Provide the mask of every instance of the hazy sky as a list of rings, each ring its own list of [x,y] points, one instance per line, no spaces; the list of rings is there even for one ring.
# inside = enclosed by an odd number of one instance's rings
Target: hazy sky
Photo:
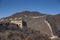
[[[51,14],[56,14],[60,13],[60,0],[0,0],[0,18],[11,15],[17,12],[25,11],[26,10],[33,11],[37,11],[42,13]]]

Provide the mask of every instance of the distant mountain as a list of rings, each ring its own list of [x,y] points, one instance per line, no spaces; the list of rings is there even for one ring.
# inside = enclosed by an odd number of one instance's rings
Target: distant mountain
[[[18,12],[8,17],[5,18],[11,18],[12,17],[13,18],[18,17],[16,18],[22,17],[29,16],[27,17],[32,16],[39,16],[46,15],[39,12],[33,11],[32,12],[28,11],[24,11],[22,12]]]
[[[9,20],[10,18],[15,19],[13,18],[17,18],[17,20],[20,18],[26,22],[28,28],[30,28],[34,30],[37,30],[41,32],[41,34],[45,34],[49,36],[50,38],[52,36],[51,31],[50,29],[52,29],[53,34],[56,36],[60,37],[60,14],[56,15],[43,14],[39,12],[31,11],[33,12],[27,11],[22,11],[24,12],[19,12],[12,15],[8,17],[2,18],[0,20],[3,19],[4,19],[5,22],[10,21]],[[51,27],[52,28],[49,28],[49,23]],[[5,20],[5,19],[9,19],[6,21]],[[47,21],[47,22],[46,23],[46,21]],[[3,27],[4,27],[4,26],[3,25]]]
[[[31,11],[33,12],[27,11],[22,11],[24,12],[19,12],[15,14],[11,15],[13,16],[17,16],[15,15],[22,16],[26,15],[29,16],[35,16],[44,15],[42,13]]]

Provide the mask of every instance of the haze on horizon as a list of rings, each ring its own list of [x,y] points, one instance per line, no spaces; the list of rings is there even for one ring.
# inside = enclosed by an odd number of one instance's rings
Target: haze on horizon
[[[4,17],[9,16],[17,12],[26,11],[26,10],[29,11],[37,11],[41,13],[48,14],[53,14],[51,15],[59,14],[60,12],[60,0],[0,0],[0,18]]]

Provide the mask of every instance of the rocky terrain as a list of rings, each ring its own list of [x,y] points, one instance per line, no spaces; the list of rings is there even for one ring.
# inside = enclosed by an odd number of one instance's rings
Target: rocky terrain
[[[23,11],[24,12],[19,12],[7,17],[3,18],[0,19],[0,36],[1,34],[0,39],[3,40],[59,40],[60,36],[60,20],[59,22],[60,18],[60,14],[56,15],[52,15],[44,14],[37,12]],[[18,19],[16,20],[21,19],[26,23],[22,24],[26,26],[22,29],[20,28],[19,27],[17,24],[10,23],[11,20],[10,21],[11,17],[13,21],[13,19]],[[2,20],[2,21],[1,22],[1,20]]]

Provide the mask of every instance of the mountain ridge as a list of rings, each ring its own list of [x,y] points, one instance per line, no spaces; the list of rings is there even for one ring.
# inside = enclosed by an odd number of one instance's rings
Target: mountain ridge
[[[6,22],[9,21],[10,18],[12,18],[12,20],[15,19],[18,20],[20,18],[26,22],[27,23],[27,27],[30,28],[34,29],[35,30],[41,31],[42,33],[42,30],[45,34],[46,32],[49,37],[51,35],[48,25],[43,21],[45,20],[49,23],[50,23],[52,29],[54,34],[55,35],[59,37],[60,37],[60,20],[59,22],[60,18],[60,14],[56,15],[52,15],[44,14],[37,12],[24,11],[23,12],[19,12],[7,17],[1,19],[4,19],[5,23]],[[5,21],[7,18],[9,20]],[[16,18],[17,18],[18,19],[16,19]],[[46,29],[45,30],[45,28],[46,28]]]

